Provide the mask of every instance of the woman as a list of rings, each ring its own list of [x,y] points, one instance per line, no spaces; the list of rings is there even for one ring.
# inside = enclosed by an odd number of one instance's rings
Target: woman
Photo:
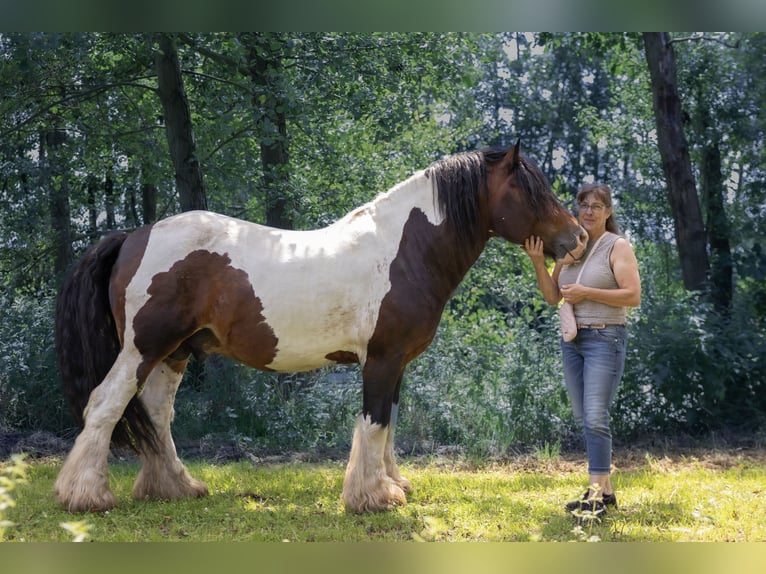
[[[583,430],[588,461],[589,487],[582,499],[566,504],[567,511],[589,511],[598,517],[605,512],[607,505],[616,505],[616,499],[610,479],[612,448],[610,425],[610,408],[623,373],[626,353],[626,308],[640,305],[640,279],[637,261],[629,242],[620,235],[613,215],[611,191],[605,184],[584,185],[577,194],[578,220],[589,235],[588,249],[578,262],[571,258],[556,264],[550,275],[545,264],[542,241],[537,236],[527,239],[524,247],[534,265],[540,290],[548,304],[555,305],[562,299],[573,305],[578,326],[578,335],[570,342],[561,341],[565,382],[576,422]],[[578,283],[577,278],[586,256],[588,260]],[[590,254],[596,244],[596,250]]]

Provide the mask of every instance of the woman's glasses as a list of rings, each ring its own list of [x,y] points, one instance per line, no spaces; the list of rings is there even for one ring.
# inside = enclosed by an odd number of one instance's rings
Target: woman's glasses
[[[600,203],[595,203],[579,202],[578,205],[579,210],[585,212],[589,210],[593,213],[600,213],[605,209],[605,205]]]

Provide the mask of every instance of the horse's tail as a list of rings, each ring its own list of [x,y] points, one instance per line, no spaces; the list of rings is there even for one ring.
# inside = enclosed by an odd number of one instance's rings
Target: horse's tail
[[[122,246],[127,237],[128,233],[115,233],[107,236],[88,250],[72,269],[64,281],[58,294],[55,318],[55,343],[63,389],[76,421],[82,426],[84,411],[92,391],[102,382],[114,363],[121,349],[109,298],[109,283],[112,269]],[[147,447],[157,451],[158,440],[156,430],[146,410],[137,397],[133,397],[112,434],[112,444],[129,446],[137,451]]]

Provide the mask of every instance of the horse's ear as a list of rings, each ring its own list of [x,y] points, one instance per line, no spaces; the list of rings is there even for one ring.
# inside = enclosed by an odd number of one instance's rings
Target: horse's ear
[[[520,164],[520,137],[513,148],[509,150],[503,159],[502,163],[506,170],[510,172]]]

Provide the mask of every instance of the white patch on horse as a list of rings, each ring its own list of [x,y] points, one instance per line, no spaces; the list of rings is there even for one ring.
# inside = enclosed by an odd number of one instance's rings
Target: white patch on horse
[[[159,222],[152,229],[144,257],[126,291],[126,342],[134,337],[132,322],[136,312],[149,300],[148,289],[154,276],[171,268],[173,264],[197,249],[228,255],[232,267],[245,271],[256,295],[263,305],[263,316],[278,340],[276,355],[268,367],[276,371],[289,372],[309,370],[333,363],[325,356],[338,351],[355,353],[364,365],[367,345],[375,329],[382,300],[390,289],[389,269],[398,251],[404,227],[415,208],[424,213],[430,223],[438,226],[443,220],[437,206],[433,181],[421,171],[326,228],[310,231],[280,230],[238,220],[210,212],[187,212]]]

